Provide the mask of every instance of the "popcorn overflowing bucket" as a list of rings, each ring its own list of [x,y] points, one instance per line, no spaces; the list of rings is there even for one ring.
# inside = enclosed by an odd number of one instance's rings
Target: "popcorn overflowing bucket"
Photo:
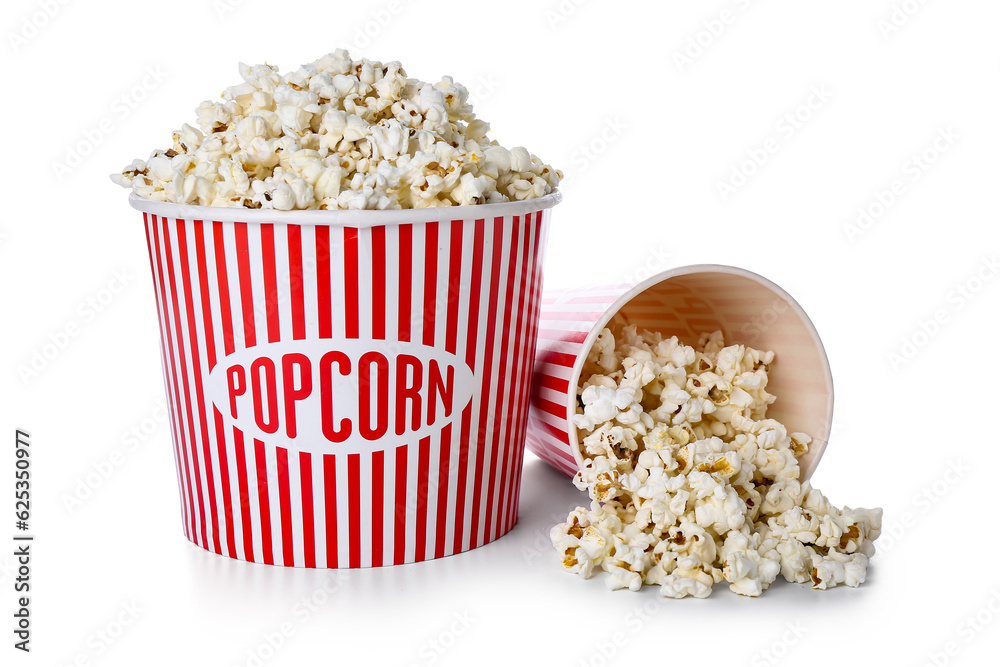
[[[274,211],[194,207],[130,198],[144,216],[162,336],[162,357],[186,537],[207,550],[237,559],[278,565],[333,568],[391,565],[440,557],[481,546],[507,533],[517,521],[521,465],[542,284],[542,262],[552,206],[562,197],[557,192],[537,200],[466,207],[384,211]]]
[[[821,340],[805,312],[784,290],[759,275],[734,267],[718,265],[695,265],[668,270],[635,285],[629,285],[550,291],[543,294],[527,438],[527,449],[572,477],[583,462],[576,427],[571,418],[577,408],[577,389],[586,357],[600,333],[617,314],[628,324],[671,335],[692,346],[702,333],[722,330],[727,344],[738,343],[776,352],[775,360],[770,366],[767,390],[780,398],[768,408],[768,416],[786,425],[790,432],[800,431],[813,437],[808,452],[800,458],[803,480],[811,476],[826,446],[832,426],[833,388],[831,371]]]

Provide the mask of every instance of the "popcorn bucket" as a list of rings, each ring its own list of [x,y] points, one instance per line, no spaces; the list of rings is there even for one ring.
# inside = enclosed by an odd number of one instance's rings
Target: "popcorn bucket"
[[[185,534],[196,545],[231,558],[277,565],[334,568],[391,565],[437,558],[481,546],[507,533],[516,524],[530,373],[535,352],[544,249],[552,207],[562,198],[555,193],[536,200],[466,207],[387,211],[273,211],[182,206],[132,198],[131,205],[143,212],[161,327],[163,362]]]
[[[786,425],[790,432],[803,432],[814,438],[807,453],[800,458],[803,480],[812,474],[826,446],[832,425],[833,383],[827,356],[816,330],[804,311],[784,290],[759,275],[734,267],[718,265],[694,265],[667,270],[638,284],[545,292],[543,297],[527,438],[528,449],[566,474],[574,476],[583,460],[576,428],[570,417],[577,410],[577,388],[586,358],[597,337],[617,313],[629,324],[675,336],[693,346],[702,333],[722,330],[727,344],[738,343],[775,352],[775,360],[770,366],[767,390],[778,397],[766,414]]]

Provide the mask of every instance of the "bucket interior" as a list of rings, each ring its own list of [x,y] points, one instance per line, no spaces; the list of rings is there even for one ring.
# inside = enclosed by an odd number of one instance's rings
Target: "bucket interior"
[[[675,335],[684,343],[694,346],[702,333],[722,330],[727,344],[737,343],[775,352],[775,360],[770,366],[767,390],[778,398],[768,409],[768,416],[781,422],[792,432],[804,432],[814,439],[809,451],[800,460],[804,479],[811,475],[827,443],[832,425],[833,397],[832,377],[825,351],[812,323],[798,304],[784,291],[756,274],[727,267],[719,267],[715,270],[708,268],[672,275],[639,287],[617,312],[629,324],[660,332],[667,336]]]

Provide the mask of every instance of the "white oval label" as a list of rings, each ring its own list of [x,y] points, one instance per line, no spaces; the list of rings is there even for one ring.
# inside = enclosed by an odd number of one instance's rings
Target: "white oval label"
[[[477,383],[469,366],[447,351],[412,342],[353,340],[319,340],[266,343],[234,352],[220,361],[210,373],[205,391],[229,425],[237,427],[248,436],[295,451],[324,454],[373,452],[419,441],[453,422],[472,398]]]

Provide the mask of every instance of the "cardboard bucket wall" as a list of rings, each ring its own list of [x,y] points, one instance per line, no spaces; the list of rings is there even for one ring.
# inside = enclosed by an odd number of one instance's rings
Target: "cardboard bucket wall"
[[[446,209],[394,211],[248,211],[163,204],[133,198],[132,205],[143,211],[162,334],[162,358],[186,537],[203,548],[232,558],[278,565],[333,568],[390,565],[440,557],[474,548],[506,534],[516,522],[530,373],[535,350],[544,249],[555,194],[534,201]]]
[[[832,424],[834,386],[827,357],[817,332],[802,308],[781,288],[758,275],[738,268],[718,265],[697,265],[668,270],[637,285],[548,291],[543,295],[527,440],[528,449],[568,475],[574,475],[582,461],[576,428],[569,418],[577,408],[576,390],[585,359],[599,333],[618,312],[630,324],[676,336],[683,342],[695,345],[701,333],[722,330],[727,343],[740,343],[777,353],[769,373],[768,391],[778,397],[768,410],[768,417],[782,422],[792,431],[805,432],[814,438],[809,452],[800,459],[804,480],[812,474],[827,444]]]

